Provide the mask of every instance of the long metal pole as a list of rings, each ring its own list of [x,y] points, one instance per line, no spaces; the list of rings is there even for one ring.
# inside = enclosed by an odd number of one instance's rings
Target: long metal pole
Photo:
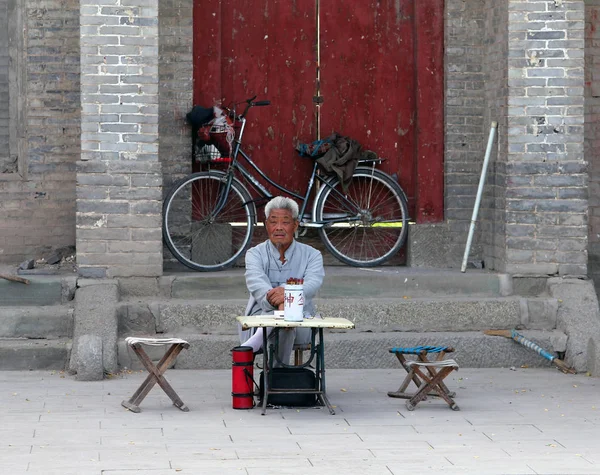
[[[497,127],[497,122],[492,121],[486,151],[481,174],[471,221],[466,245],[461,268],[461,273],[466,271],[468,257],[472,243],[478,212],[479,209],[489,161],[492,147]]]

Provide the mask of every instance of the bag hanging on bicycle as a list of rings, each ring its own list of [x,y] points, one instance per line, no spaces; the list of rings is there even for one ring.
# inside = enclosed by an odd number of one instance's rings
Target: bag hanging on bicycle
[[[187,121],[194,129],[198,129],[203,126],[209,123],[213,120],[215,116],[213,107],[207,108],[197,105],[193,106],[192,110],[186,114]]]
[[[209,109],[199,106],[194,107],[186,116],[188,121],[193,127],[193,157],[194,161],[204,164],[213,162],[220,163],[226,163],[231,162],[232,145],[235,134],[232,121],[228,114],[218,107],[214,107]]]
[[[215,148],[214,153],[209,146],[211,123],[215,117],[214,109],[195,105],[186,115],[186,120],[192,127],[192,157],[194,162],[207,163],[211,161],[211,155],[214,154],[221,156]]]

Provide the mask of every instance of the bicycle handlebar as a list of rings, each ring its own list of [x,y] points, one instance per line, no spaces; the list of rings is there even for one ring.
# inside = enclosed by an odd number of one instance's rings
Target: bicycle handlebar
[[[246,100],[246,106],[243,112],[240,116],[241,118],[245,117],[249,109],[254,106],[266,106],[270,105],[270,101],[266,100],[262,101],[258,101],[254,102],[254,100],[257,96],[256,95]]]

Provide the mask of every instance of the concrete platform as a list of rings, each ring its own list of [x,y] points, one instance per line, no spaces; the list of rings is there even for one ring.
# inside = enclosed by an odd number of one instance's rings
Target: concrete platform
[[[444,295],[467,296],[504,296],[513,294],[512,281],[509,275],[478,270],[462,273],[458,270],[410,268],[406,267],[357,268],[345,266],[339,267],[326,267],[324,283],[319,293],[320,298],[366,297],[371,298],[424,297]],[[200,288],[204,299],[223,297],[223,291],[227,288],[227,297],[232,299],[248,297],[244,279],[244,269],[231,269],[226,271],[209,273],[177,272],[167,273],[159,279],[163,290],[170,284],[171,292],[169,297],[181,299],[197,299]],[[128,295],[125,279],[121,279],[124,297]]]
[[[19,306],[9,307],[0,307],[0,338],[20,338],[43,339],[50,338],[71,337],[73,329],[73,307],[64,305],[56,305],[52,306],[39,306],[27,307]]]
[[[532,329],[552,329],[556,327],[557,301],[550,298],[538,299],[514,297],[460,297],[449,296],[433,298],[379,298],[373,299],[361,298],[329,299],[317,298],[316,303],[320,314],[327,317],[338,317],[350,319],[357,325],[358,331],[465,331],[504,328],[526,327]],[[203,331],[218,334],[237,334],[234,318],[245,311],[247,300],[237,299],[218,300],[210,299],[168,299],[162,300],[147,299],[123,302],[120,306],[120,321],[124,331],[137,332],[149,331],[155,327],[157,332],[173,332],[188,328],[197,328]]]
[[[70,274],[66,275],[33,276],[24,276],[30,283],[26,284],[0,279],[0,304],[3,307],[16,306],[48,306],[64,304],[72,300],[74,296],[77,280],[77,276]]]
[[[0,452],[2,456],[2,473],[13,475],[330,475],[336,472],[351,475],[397,475],[411,473],[428,473],[492,475],[509,474],[600,474],[600,429],[599,380],[582,375],[565,375],[553,369],[461,369],[446,380],[461,410],[452,412],[444,402],[431,397],[410,413],[402,400],[387,397],[387,391],[396,390],[403,375],[399,369],[359,370],[330,370],[327,375],[329,397],[338,414],[332,416],[323,408],[274,408],[261,417],[259,410],[232,410],[231,405],[231,371],[170,370],[165,375],[191,412],[180,412],[156,386],[141,405],[142,412],[136,415],[119,406],[122,400],[128,399],[146,376],[145,372],[121,373],[111,379],[97,382],[79,382],[60,372],[0,372]]]
[[[519,277],[471,269],[464,273],[454,270],[390,267],[363,269],[339,266],[326,268],[326,280],[316,301],[323,316],[341,316],[355,321],[356,328],[352,333],[332,335],[326,344],[333,353],[329,361],[333,368],[378,368],[390,365],[386,349],[394,345],[413,346],[422,342],[453,345],[465,352],[463,365],[476,367],[545,366],[545,361],[536,354],[508,340],[492,342],[482,335],[482,330],[520,328],[541,333],[531,335],[538,344],[550,351],[565,351],[551,344],[557,331],[568,338],[567,359],[580,369],[589,369],[596,374],[600,365],[600,324],[597,300],[592,286],[582,281],[535,276]],[[243,312],[247,299],[243,268],[213,273],[169,273],[157,278],[83,279],[70,275],[32,276],[30,285],[9,282],[0,287],[0,297],[9,304],[0,308],[0,338],[47,338],[68,336],[72,323],[71,313],[75,291],[102,284],[119,286],[113,304],[117,314],[119,342],[127,335],[150,336],[170,334],[188,339],[201,346],[179,362],[187,368],[207,369],[226,368],[229,364],[229,349],[238,344],[235,317]],[[122,365],[129,367],[128,359],[121,350],[118,358]],[[91,314],[83,304],[75,308],[75,321],[78,307],[82,315]],[[32,364],[43,359],[41,355],[27,360]],[[15,353],[9,346],[3,351],[6,356]],[[10,369],[8,358],[2,368]],[[23,308],[26,302],[38,302]]]
[[[70,355],[71,347],[71,339],[0,339],[0,370],[37,370],[44,369],[63,370]]]
[[[407,347],[422,345],[442,345],[454,347],[457,351],[453,354],[460,360],[463,367],[489,368],[506,367],[550,367],[550,362],[533,351],[522,346],[508,338],[487,336],[481,332],[409,332],[363,333],[352,331],[341,333],[327,332],[325,336],[326,367],[333,369],[350,368],[372,369],[397,367],[398,363],[397,358],[389,353],[389,349],[396,346]],[[190,349],[182,354],[175,363],[175,368],[186,369],[225,369],[231,367],[231,348],[240,344],[235,335],[193,334],[178,333],[161,335],[166,336],[183,337],[191,344]],[[524,335],[550,351],[553,347],[553,337],[563,334],[557,331],[522,331]],[[137,369],[142,369],[141,365],[131,350],[127,348],[123,338],[119,342],[119,363],[121,367]],[[148,348],[150,357],[155,361],[159,360],[164,352],[164,348]]]

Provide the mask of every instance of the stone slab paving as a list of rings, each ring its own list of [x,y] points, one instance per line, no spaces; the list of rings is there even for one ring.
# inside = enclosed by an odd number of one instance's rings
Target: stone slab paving
[[[258,409],[244,411],[231,409],[231,373],[227,370],[171,370],[165,375],[190,409],[189,413],[180,412],[157,386],[142,403],[142,412],[136,415],[120,407],[121,400],[128,399],[147,375],[142,372],[121,373],[101,382],[78,382],[62,372],[0,372],[0,454],[2,473],[14,475],[175,475],[179,474],[226,475],[346,474],[395,475],[408,473],[483,474],[600,474],[600,379],[579,375],[565,375],[553,369],[468,369],[452,374],[447,381],[461,410],[452,412],[442,400],[431,398],[418,405],[414,412],[407,411],[403,400],[386,397],[387,391],[397,389],[403,376],[400,369],[362,370],[329,370],[327,376],[329,397],[337,412],[333,417],[324,408],[270,408],[263,417]]]

